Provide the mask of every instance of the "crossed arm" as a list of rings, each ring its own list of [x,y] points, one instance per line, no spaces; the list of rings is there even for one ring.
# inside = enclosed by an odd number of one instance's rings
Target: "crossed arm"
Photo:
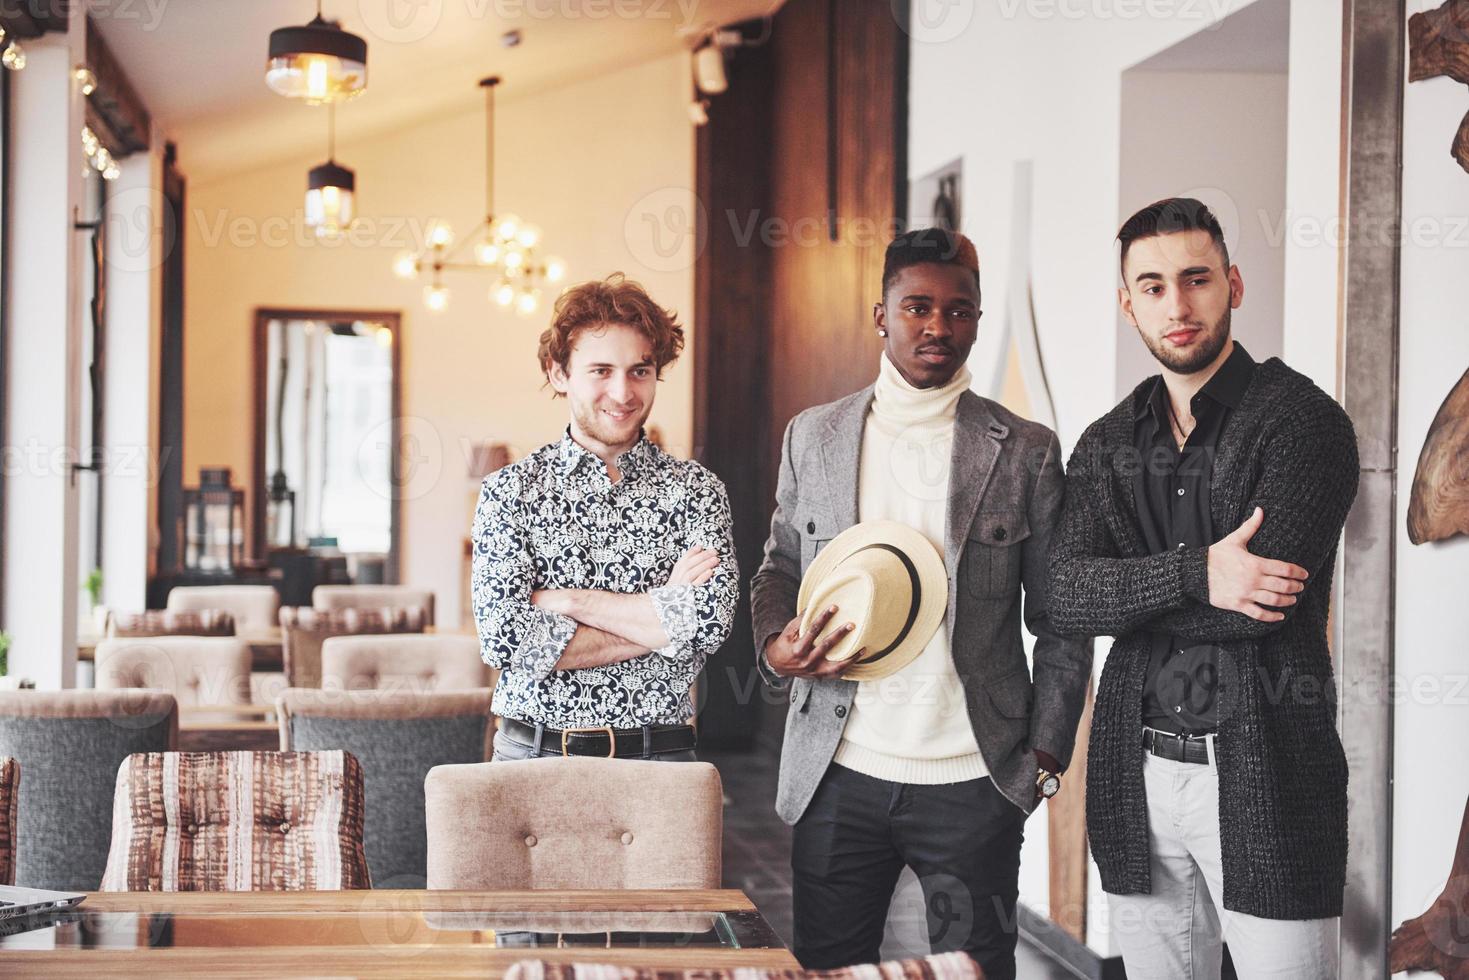
[[[1145,628],[1201,642],[1224,642],[1258,638],[1279,630],[1292,615],[1303,592],[1319,577],[1336,545],[1355,495],[1358,465],[1355,436],[1345,414],[1308,429],[1281,430],[1270,437],[1242,526],[1211,546],[1124,559],[1096,504],[1098,489],[1110,476],[1096,446],[1078,446],[1069,465],[1066,502],[1049,559],[1051,620],[1060,632],[1078,635],[1121,635]]]
[[[521,491],[520,474],[507,468],[484,482],[473,526],[472,592],[483,660],[501,669],[521,671],[543,680],[553,672],[609,665],[653,653],[690,662],[693,670],[723,641],[731,624],[738,591],[728,501],[718,480],[690,488],[684,537],[694,545],[677,564],[667,583],[638,595],[591,590],[535,590],[535,559],[517,507]]]

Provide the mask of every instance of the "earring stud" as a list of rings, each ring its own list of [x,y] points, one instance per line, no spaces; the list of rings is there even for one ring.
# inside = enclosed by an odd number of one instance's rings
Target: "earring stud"
[[[880,329],[878,332],[879,336],[886,337],[889,333],[884,329]]]

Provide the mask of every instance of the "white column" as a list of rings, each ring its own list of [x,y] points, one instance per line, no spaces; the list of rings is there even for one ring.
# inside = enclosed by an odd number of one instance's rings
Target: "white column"
[[[121,176],[109,184],[106,211],[106,305],[103,456],[101,478],[103,509],[103,588],[101,602],[115,609],[140,610],[145,607],[156,505],[155,500],[159,462],[156,456],[160,297],[160,268],[166,254],[162,228],[161,155],[145,150],[120,161]]]
[[[71,465],[77,461],[79,400],[77,359],[80,355],[82,235],[72,229],[77,207],[83,199],[82,98],[71,77],[73,66],[84,60],[84,18],[74,10],[70,32],[26,42],[27,67],[12,77],[10,244],[6,256],[10,266],[9,348],[6,353],[6,501],[4,521],[4,627],[11,635],[9,673],[34,680],[39,688],[57,689],[74,684],[77,601],[77,494],[71,480]]]

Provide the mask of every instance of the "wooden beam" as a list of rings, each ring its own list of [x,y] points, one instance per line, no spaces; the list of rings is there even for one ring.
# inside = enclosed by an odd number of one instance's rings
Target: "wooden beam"
[[[121,66],[110,51],[91,18],[87,21],[86,44],[86,63],[97,78],[97,88],[88,98],[89,117],[94,113],[103,120],[110,139],[104,137],[104,132],[92,127],[114,158],[121,158],[148,148],[151,130],[149,114],[128,80]]]

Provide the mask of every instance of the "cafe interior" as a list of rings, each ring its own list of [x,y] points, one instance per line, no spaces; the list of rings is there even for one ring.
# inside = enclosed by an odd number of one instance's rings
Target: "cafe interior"
[[[769,531],[784,430],[793,415],[871,384],[882,347],[870,324],[887,242],[905,226],[962,229],[979,247],[985,316],[969,362],[975,391],[1056,430],[1065,449],[1153,368],[1116,309],[1116,224],[1150,199],[1191,193],[1219,213],[1253,292],[1234,329],[1258,360],[1280,355],[1348,407],[1363,443],[1363,489],[1343,540],[1332,624],[1353,832],[1340,975],[1385,976],[1390,931],[1433,905],[1446,883],[1469,776],[1412,746],[1464,744],[1469,724],[1453,696],[1348,697],[1392,678],[1447,680],[1462,671],[1469,523],[1408,545],[1417,454],[1469,413],[1461,217],[1469,212],[1469,150],[1448,151],[1469,100],[1459,79],[1409,68],[1408,21],[1426,2],[1231,0],[1150,4],[875,0],[6,0],[0,22],[0,884],[73,896],[40,914],[0,917],[0,975],[485,976],[711,976],[793,976],[791,831],[773,811],[788,696],[760,681],[748,592]],[[562,437],[568,418],[537,363],[537,343],[564,288],[621,272],[681,317],[688,346],[662,376],[646,436],[675,458],[699,460],[727,486],[742,589],[732,629],[695,684],[699,763],[681,766],[591,758],[491,763],[497,671],[483,660],[471,596],[472,520],[485,478]],[[1016,918],[1020,978],[1125,976],[1083,819],[1088,709],[1064,791],[1027,821]],[[880,976],[980,976],[977,965],[932,959],[924,883],[905,870],[887,916]],[[1331,230],[1392,221],[1433,232],[1363,240]]]

